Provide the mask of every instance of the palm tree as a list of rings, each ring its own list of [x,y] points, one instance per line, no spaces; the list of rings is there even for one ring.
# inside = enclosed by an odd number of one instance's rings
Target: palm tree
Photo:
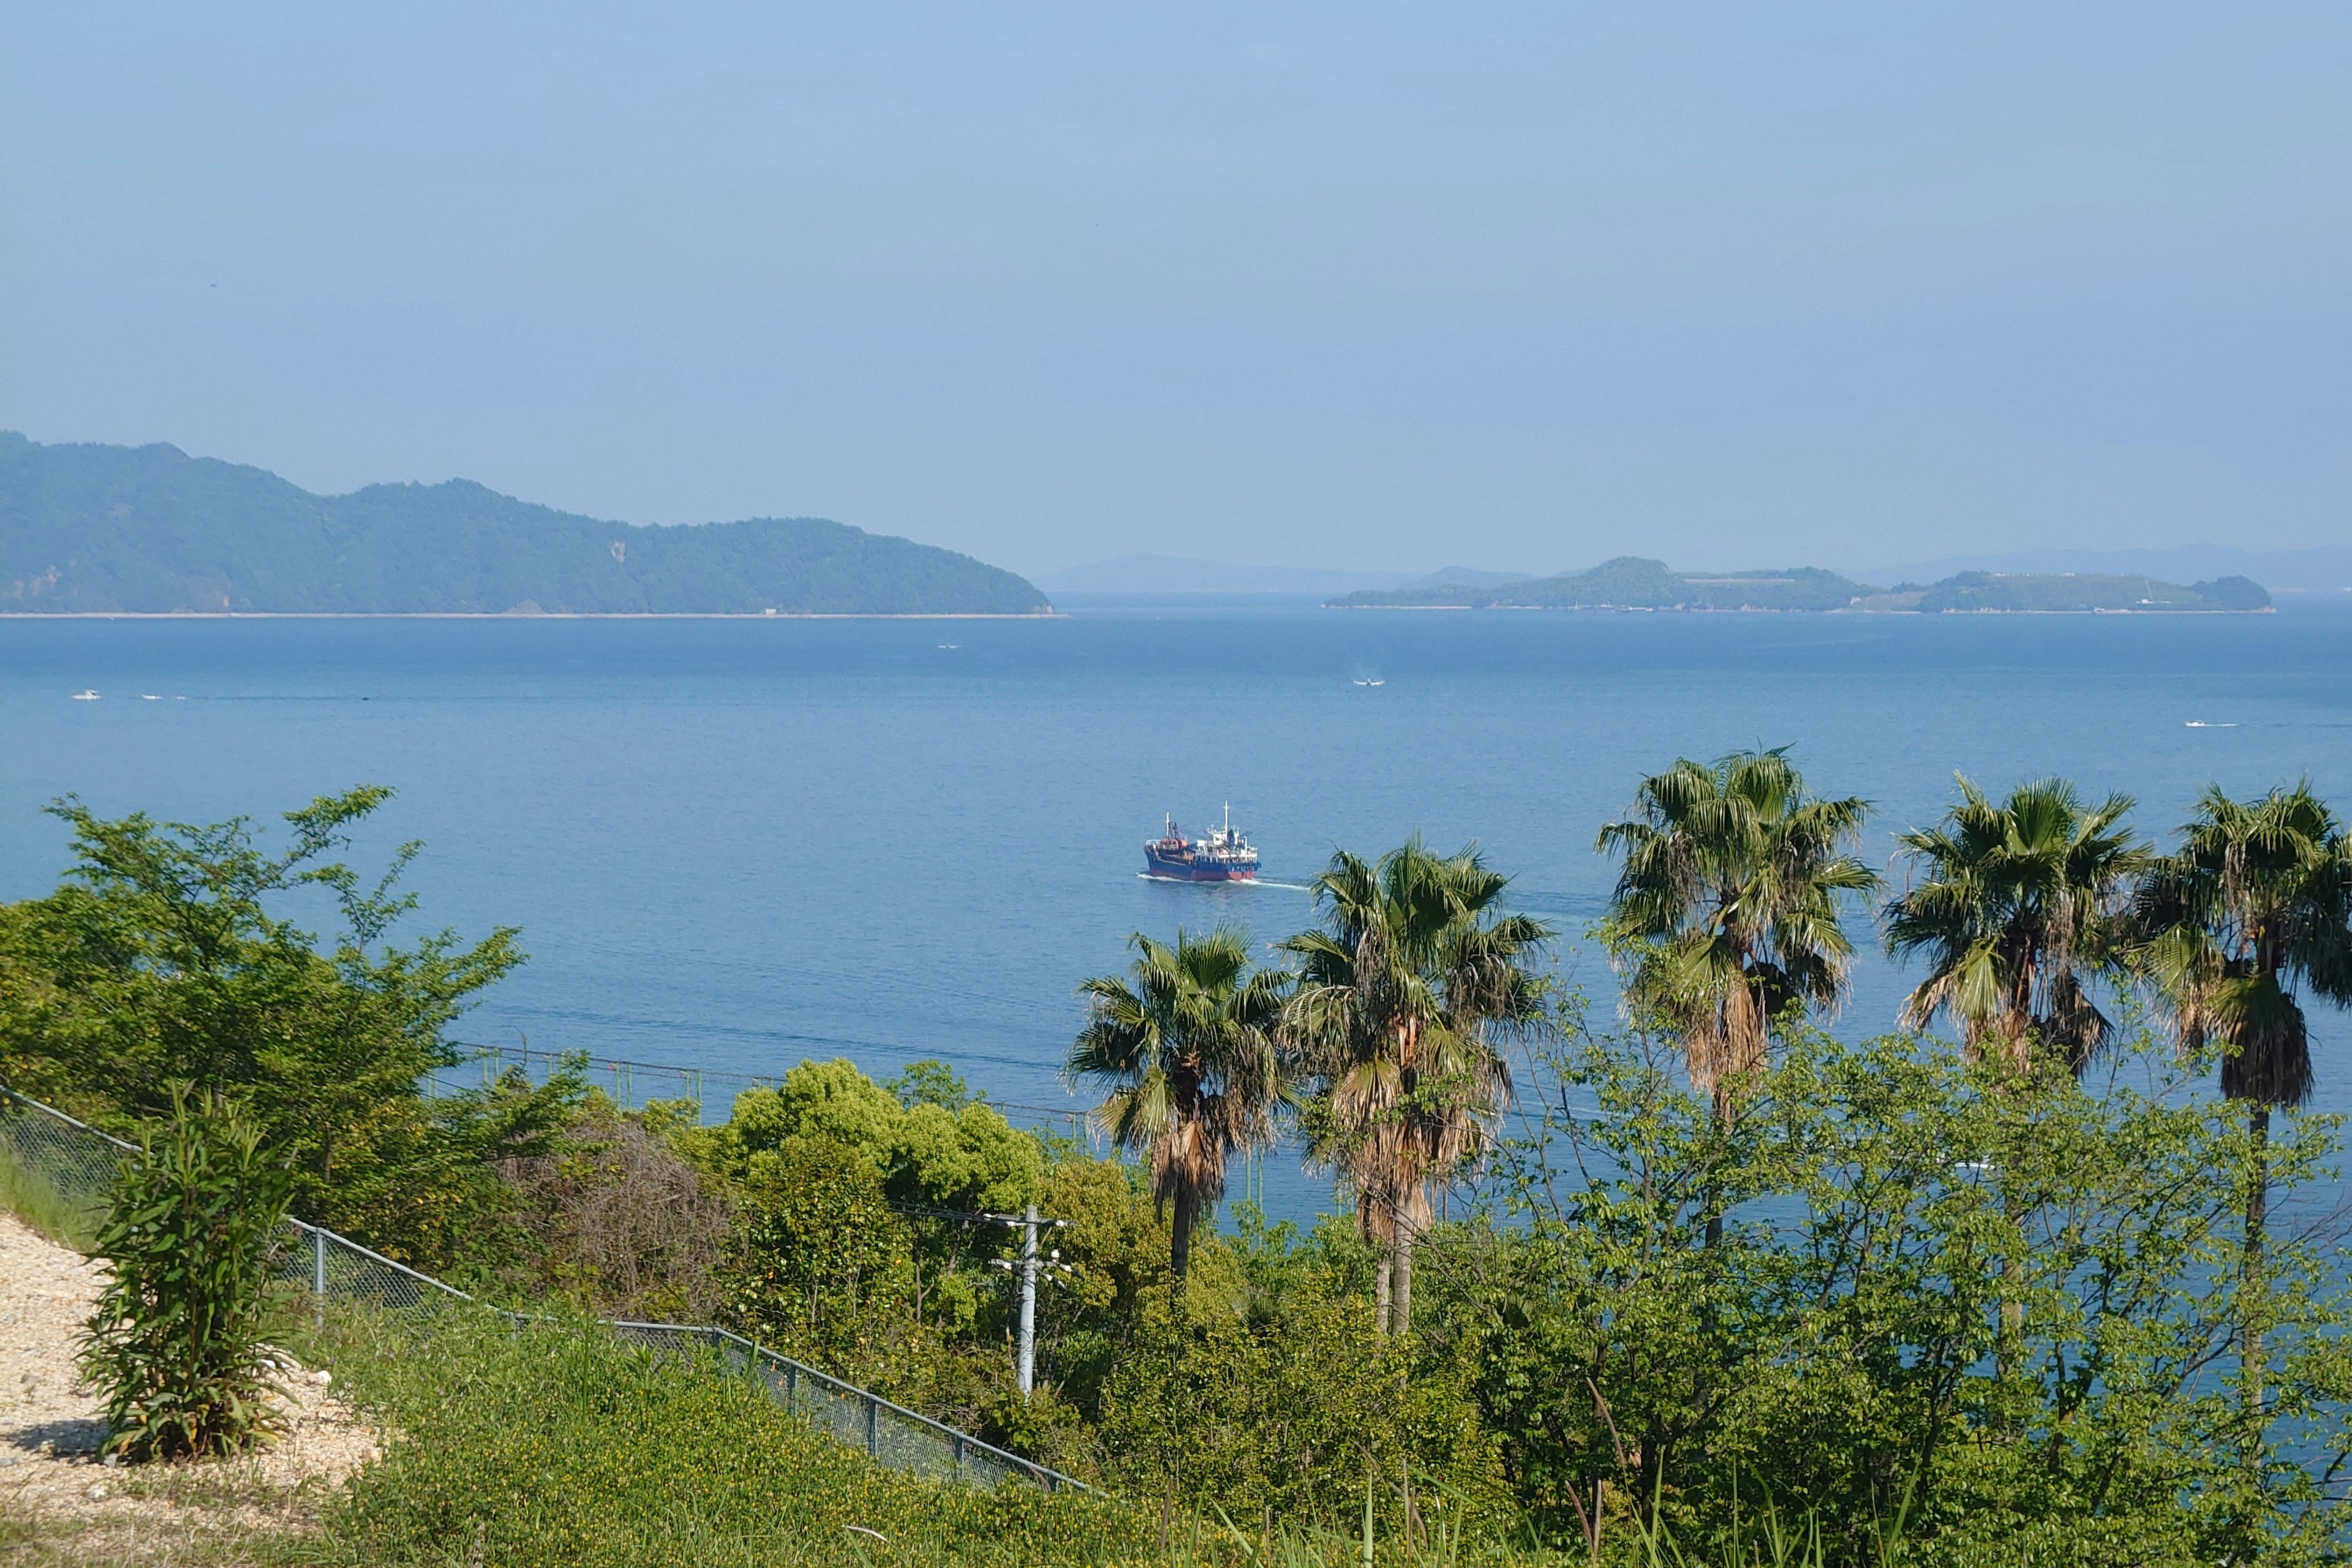
[[[1355,1196],[1360,1232],[1381,1248],[1375,1322],[1401,1333],[1410,1325],[1413,1240],[1430,1219],[1430,1183],[1479,1158],[1511,1087],[1498,1034],[1533,1026],[1541,1016],[1541,984],[1528,965],[1554,933],[1539,921],[1496,909],[1509,879],[1486,867],[1473,844],[1450,858],[1432,854],[1416,837],[1372,864],[1339,851],[1313,886],[1324,923],[1281,944],[1299,963],[1299,977],[1285,1014],[1285,1036],[1297,1072],[1316,1089],[1303,1118],[1310,1159],[1339,1172]]]
[[[1227,1163],[1235,1153],[1273,1145],[1274,1111],[1283,1094],[1276,1037],[1287,977],[1277,971],[1251,972],[1247,937],[1239,930],[1222,928],[1198,938],[1180,930],[1173,948],[1134,933],[1132,983],[1114,974],[1087,980],[1079,990],[1089,1001],[1088,1021],[1073,1044],[1065,1076],[1111,1085],[1095,1120],[1119,1149],[1146,1158],[1156,1204],[1174,1209],[1171,1271],[1180,1289],[1188,1271],[1192,1227],[1204,1210],[1223,1195]]]
[[[2177,852],[2158,861],[2140,885],[2134,909],[2149,972],[2166,994],[2182,1048],[2195,1052],[2212,1042],[2221,1047],[2220,1088],[2227,1098],[2246,1101],[2252,1154],[2242,1276],[2250,1292],[2260,1290],[2268,1196],[2267,1153],[2272,1110],[2304,1104],[2313,1089],[2307,1021],[2295,992],[2299,985],[2338,1006],[2352,1001],[2352,848],[2342,825],[2305,781],[2252,801],[2235,801],[2216,785],[2202,793]],[[2242,1347],[2249,1413],[2258,1418],[2263,1405],[2263,1355],[2259,1310],[2250,1308]]]
[[[1732,1114],[1737,1082],[1764,1067],[1773,1024],[1793,1005],[1832,1009],[1843,998],[1853,952],[1841,926],[1840,902],[1877,889],[1881,879],[1849,851],[1870,808],[1861,798],[1815,798],[1780,748],[1732,753],[1711,766],[1685,759],[1640,784],[1630,816],[1601,829],[1595,849],[1623,857],[1605,930],[1631,964],[1624,995],[1630,1012],[1680,1034],[1691,1079],[1723,1121]]]
[[[1895,958],[1926,953],[1931,971],[1904,1001],[1901,1024],[1923,1031],[1941,1011],[1955,1018],[1970,1056],[1999,1053],[2019,1072],[2029,1068],[2035,1042],[2059,1052],[2078,1079],[2110,1036],[2111,1026],[2085,989],[2087,974],[2109,967],[2116,955],[2118,907],[2152,860],[2149,850],[2124,823],[2134,801],[2120,793],[2087,807],[2069,782],[2052,778],[2022,784],[1996,806],[1965,775],[1956,775],[1960,798],[1937,826],[1900,834],[1901,851],[1919,874],[1886,909],[1885,946]]]

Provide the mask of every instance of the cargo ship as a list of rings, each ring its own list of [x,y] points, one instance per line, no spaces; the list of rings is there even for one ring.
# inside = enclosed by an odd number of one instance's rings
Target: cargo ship
[[[1170,816],[1162,837],[1145,845],[1148,878],[1202,882],[1254,881],[1258,872],[1259,855],[1242,832],[1232,827],[1228,803],[1223,826],[1203,838],[1188,841]]]

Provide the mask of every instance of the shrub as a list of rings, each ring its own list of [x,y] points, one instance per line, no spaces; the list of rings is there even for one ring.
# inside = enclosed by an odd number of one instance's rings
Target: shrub
[[[1302,1279],[1279,1302],[1259,1298],[1248,1320],[1224,1308],[1155,1314],[1105,1386],[1102,1430],[1111,1480],[1130,1496],[1181,1508],[1223,1509],[1232,1518],[1343,1529],[1364,1506],[1370,1479],[1381,1532],[1419,1531],[1443,1521],[1456,1541],[1465,1528],[1491,1539],[1513,1515],[1496,1445],[1481,1427],[1465,1365],[1425,1357],[1412,1340],[1378,1333],[1367,1299],[1333,1294],[1329,1277]]]
[[[720,1298],[716,1274],[730,1233],[730,1206],[713,1184],[678,1158],[644,1118],[621,1114],[597,1096],[564,1132],[551,1152],[502,1162],[499,1172],[517,1194],[518,1223],[533,1240],[533,1268],[520,1284],[573,1297],[609,1317],[709,1323],[719,1313]]]
[[[139,1459],[223,1454],[245,1448],[276,1430],[263,1337],[278,1300],[270,1264],[290,1195],[290,1174],[281,1162],[264,1152],[258,1131],[232,1102],[174,1084],[168,1123],[143,1135],[139,1152],[126,1160],[95,1243],[110,1273],[89,1327],[81,1362],[84,1375],[106,1391],[109,1430],[103,1451]]]

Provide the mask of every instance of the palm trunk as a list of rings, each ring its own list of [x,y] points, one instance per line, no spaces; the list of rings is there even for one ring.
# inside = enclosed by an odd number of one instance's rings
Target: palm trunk
[[[1711,1172],[1703,1189],[1703,1199],[1708,1209],[1705,1235],[1705,1245],[1711,1251],[1719,1246],[1723,1230],[1723,1220],[1717,1206],[1717,1185]],[[1731,1095],[1726,1080],[1718,1079],[1711,1092],[1711,1110],[1715,1130],[1720,1134],[1728,1128],[1733,1113]]]
[[[1375,1332],[1385,1335],[1389,1331],[1391,1300],[1392,1263],[1391,1257],[1383,1256],[1377,1264],[1373,1321]]]
[[[2243,1378],[2242,1395],[2249,1427],[2245,1440],[2249,1465],[2259,1464],[2263,1446],[2266,1365],[2263,1323],[2268,1312],[2263,1265],[2267,1207],[2267,1152],[2271,1115],[2269,1104],[2257,1100],[2248,1113],[2252,1167],[2246,1203],[2244,1248],[2242,1268],[2244,1322],[2242,1355]]]
[[[1394,1247],[1393,1294],[1390,1312],[1390,1331],[1401,1336],[1410,1331],[1413,1231],[1409,1224],[1400,1224]]]
[[[1174,1197],[1171,1268],[1173,1282],[1181,1291],[1188,1272],[1192,1237],[1195,1218],[1196,1199],[1192,1188],[1185,1186],[1179,1189]]]

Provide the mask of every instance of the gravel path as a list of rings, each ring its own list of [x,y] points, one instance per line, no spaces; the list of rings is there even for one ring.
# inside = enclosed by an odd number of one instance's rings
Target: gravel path
[[[296,1369],[286,1379],[293,1390],[287,1435],[274,1447],[237,1459],[194,1464],[103,1467],[94,1454],[105,1434],[102,1400],[79,1385],[75,1362],[79,1336],[100,1290],[101,1267],[37,1236],[11,1215],[0,1211],[0,1511],[31,1521],[257,1527],[286,1521],[299,1491],[307,1498],[378,1455],[376,1436],[314,1374]]]

